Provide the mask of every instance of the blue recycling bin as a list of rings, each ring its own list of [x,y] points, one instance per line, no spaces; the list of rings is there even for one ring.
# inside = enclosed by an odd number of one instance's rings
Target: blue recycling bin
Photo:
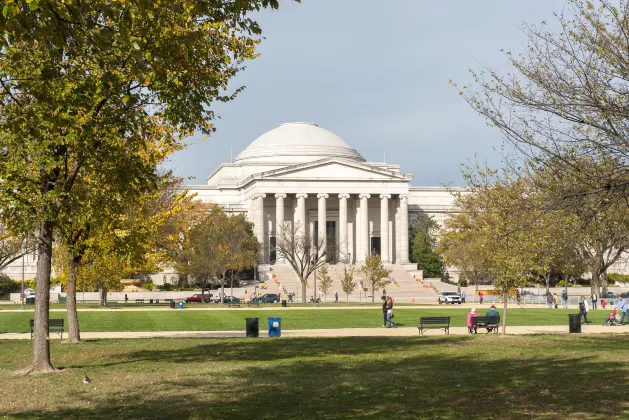
[[[179,309],[183,309],[184,307],[184,303],[183,301],[179,301],[178,303],[178,307]]]
[[[268,320],[268,337],[280,337],[281,335],[281,317],[269,317]]]

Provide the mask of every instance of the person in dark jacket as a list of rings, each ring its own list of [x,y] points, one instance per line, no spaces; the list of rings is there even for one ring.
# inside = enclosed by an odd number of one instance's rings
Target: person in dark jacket
[[[387,321],[388,303],[386,295],[381,297],[382,302],[383,322],[383,327],[387,327]]]

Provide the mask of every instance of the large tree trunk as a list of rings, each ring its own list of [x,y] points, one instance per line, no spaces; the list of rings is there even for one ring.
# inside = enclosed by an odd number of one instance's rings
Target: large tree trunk
[[[224,303],[224,299],[225,295],[224,290],[224,274],[223,272],[223,276],[221,280],[221,303]]]
[[[50,288],[52,253],[53,231],[53,223],[49,221],[45,221],[40,224],[38,247],[39,255],[37,265],[36,290],[32,355],[32,361],[30,365],[17,373],[23,374],[56,372],[51,363],[50,356],[49,334],[48,330],[49,326],[49,310]]]
[[[68,321],[68,341],[71,343],[76,343],[80,342],[80,334],[78,316],[76,304],[76,288],[78,261],[74,258],[70,258],[69,265],[69,271],[66,292],[67,297],[66,302]]]
[[[107,303],[107,289],[106,287],[102,287],[99,291],[100,295],[99,294],[100,300],[100,305],[101,307],[105,307]]]
[[[546,294],[547,296],[550,292],[550,273],[549,273],[545,276]]]
[[[306,283],[302,278],[301,282],[302,290],[302,303],[306,303],[307,302],[306,291]]]
[[[600,294],[600,281],[601,271],[601,266],[597,261],[592,265],[591,270],[592,279],[591,284],[591,294],[596,294],[598,297]]]
[[[506,328],[507,308],[507,300],[506,295],[505,293],[505,297],[503,300],[503,308],[502,329],[502,333],[501,333],[503,336],[506,335]]]
[[[601,277],[600,275],[600,283],[602,287],[602,288],[601,292],[603,296],[607,296],[608,294],[608,285],[607,278],[605,273],[602,273]],[[601,297],[598,295],[597,293],[597,297]]]

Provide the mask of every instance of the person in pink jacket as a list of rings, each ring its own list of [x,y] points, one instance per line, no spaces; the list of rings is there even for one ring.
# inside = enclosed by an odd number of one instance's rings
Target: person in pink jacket
[[[467,316],[467,323],[468,331],[471,335],[472,331],[473,333],[477,333],[477,328],[475,322],[473,325],[472,320],[472,319],[478,317],[478,315],[475,308],[472,308],[470,312]]]

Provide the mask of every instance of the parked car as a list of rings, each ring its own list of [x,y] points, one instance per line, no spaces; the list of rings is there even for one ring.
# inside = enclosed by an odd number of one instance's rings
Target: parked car
[[[439,296],[439,304],[441,304],[445,302],[446,304],[450,303],[453,304],[457,303],[460,304],[462,303],[461,298],[459,294],[455,292],[442,292]]]
[[[225,296],[223,300],[223,303],[228,304],[238,304],[240,303],[240,299],[233,296]],[[220,298],[219,301],[220,303]]]
[[[201,294],[195,294],[190,297],[187,297],[185,300],[186,303],[201,303],[203,298],[203,302],[206,303],[211,302],[212,294],[206,294],[202,296]]]
[[[261,297],[260,302],[263,303],[278,303],[280,300],[277,294],[265,294]]]
[[[606,294],[608,294],[608,298],[613,298],[617,299],[619,297],[618,293],[617,293],[610,291]]]

